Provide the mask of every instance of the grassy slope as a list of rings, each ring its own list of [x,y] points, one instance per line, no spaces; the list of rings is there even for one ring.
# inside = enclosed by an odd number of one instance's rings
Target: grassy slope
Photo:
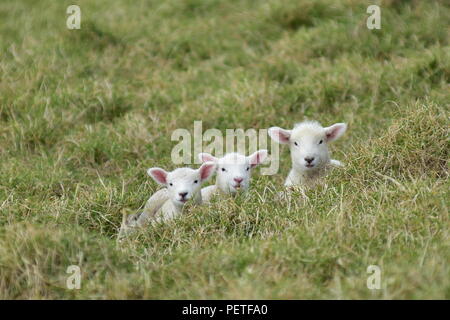
[[[450,59],[449,34],[450,8],[441,1],[382,1],[382,29],[370,31],[365,26],[367,3],[360,1],[160,1],[78,1],[82,11],[82,30],[70,31],[65,28],[65,9],[72,1],[20,1],[0,2],[0,298],[418,298],[450,298],[448,183],[449,142],[448,137]],[[192,128],[194,120],[203,120],[203,128],[266,128],[273,125],[289,127],[304,118],[317,119],[326,124],[345,120],[351,126],[346,136],[334,145],[334,157],[347,163],[347,167],[330,175],[324,185],[290,202],[275,201],[270,193],[280,188],[290,166],[287,150],[283,148],[280,174],[270,177],[255,176],[252,200],[225,200],[192,211],[174,223],[151,229],[119,249],[114,245],[121,209],[137,209],[157,187],[145,174],[145,169],[154,165],[172,168],[170,135],[175,128]],[[82,290],[65,290],[66,267],[80,263],[83,273]],[[368,291],[366,267],[372,264],[381,265],[383,290]]]

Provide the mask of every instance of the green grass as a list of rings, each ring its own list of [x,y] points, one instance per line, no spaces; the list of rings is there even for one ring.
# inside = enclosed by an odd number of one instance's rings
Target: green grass
[[[366,29],[367,2],[350,0],[260,1],[130,1],[78,1],[82,14],[81,30],[66,29],[66,8],[72,1],[2,1],[0,5],[0,298],[70,299],[74,298],[233,299],[342,299],[450,299],[449,182],[449,148],[450,57],[449,34],[450,8],[444,1],[381,1],[382,30]],[[250,198],[221,199],[208,206],[192,208],[180,220],[147,229],[117,248],[115,241],[123,210],[137,210],[158,187],[146,174],[146,169],[156,165],[172,170],[170,134],[177,128],[192,129],[194,120],[202,120],[205,129],[289,127],[305,118],[318,120],[325,125],[347,121],[350,130],[333,147],[333,157],[346,163],[345,169],[333,171],[320,186],[288,200],[277,200],[271,194],[280,190],[291,164],[287,148],[281,148],[280,173],[270,177],[255,174]],[[368,265],[379,265],[382,270],[382,290],[369,290],[366,285]],[[66,289],[67,266],[81,265],[82,279],[81,290]]]

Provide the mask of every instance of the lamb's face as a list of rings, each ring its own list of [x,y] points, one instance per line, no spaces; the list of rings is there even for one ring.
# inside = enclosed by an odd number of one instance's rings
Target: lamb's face
[[[167,182],[166,186],[168,190],[168,194],[172,201],[180,205],[184,204],[190,199],[197,195],[201,187],[200,171],[188,168],[179,168],[167,174]]]
[[[288,144],[290,148],[293,167],[298,170],[305,171],[310,171],[319,170],[329,163],[330,159],[328,148],[328,143],[337,139],[346,131],[346,124],[342,123],[338,123],[324,129],[318,122],[304,122],[297,125],[291,130],[287,130],[277,127],[273,127],[269,129],[269,134],[273,140],[283,144]]]
[[[228,154],[224,157],[218,160],[217,173],[217,183],[220,189],[225,192],[234,194],[240,190],[247,190],[249,186],[250,182],[251,174],[251,167],[250,162],[248,158],[242,155],[235,153],[231,153],[233,154]]]
[[[302,170],[316,170],[321,168],[328,163],[330,159],[324,127],[317,127],[301,126],[293,129],[290,139],[289,144],[293,166]]]
[[[157,182],[167,188],[170,200],[176,205],[183,206],[188,200],[198,198],[201,188],[201,184],[209,178],[213,173],[216,166],[214,163],[209,162],[205,163],[197,170],[189,168],[178,168],[171,172],[166,172],[165,170],[158,168],[152,168],[148,170],[148,174]]]
[[[260,150],[249,156],[245,156],[237,153],[230,153],[219,159],[206,153],[201,153],[199,156],[202,161],[214,161],[217,165],[217,181],[216,183],[221,190],[226,193],[234,194],[240,191],[245,191],[249,189],[252,169],[265,160],[267,156],[267,150]]]

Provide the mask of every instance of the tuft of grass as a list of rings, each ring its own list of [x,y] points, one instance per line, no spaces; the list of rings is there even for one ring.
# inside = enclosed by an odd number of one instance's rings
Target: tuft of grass
[[[444,1],[381,1],[382,30],[367,30],[367,3],[360,1],[203,1],[199,0],[179,1],[77,1],[82,11],[81,30],[67,30],[65,25],[67,1],[20,1],[0,2],[0,93],[0,298],[7,299],[365,299],[450,299],[449,238],[449,105],[450,61],[448,37],[449,5]],[[291,165],[288,151],[282,147],[280,169],[276,176],[261,176],[257,170],[248,197],[217,199],[207,206],[191,207],[178,220],[143,230],[118,247],[115,240],[123,211],[137,211],[158,187],[146,175],[147,167],[158,166],[173,170],[171,133],[180,127],[193,131],[193,121],[203,120],[203,129],[251,128],[288,127],[305,119],[319,120],[323,125],[347,121],[350,130],[332,146],[333,157],[347,164],[344,169],[332,171],[317,188],[295,193],[291,199],[276,198]],[[81,266],[81,290],[69,290],[66,285],[69,265]],[[381,290],[367,289],[368,265],[378,265],[381,269]]]

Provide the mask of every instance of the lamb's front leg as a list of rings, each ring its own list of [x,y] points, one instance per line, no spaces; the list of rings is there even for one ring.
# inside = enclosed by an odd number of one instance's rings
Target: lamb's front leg
[[[298,183],[298,179],[296,173],[293,168],[291,169],[285,181],[284,187],[286,188],[282,191],[277,192],[277,198],[280,200],[284,200],[289,198],[292,190]]]
[[[292,168],[289,173],[287,177],[284,185],[285,187],[289,187],[297,185],[299,185],[301,182],[300,174],[294,169]]]
[[[158,191],[151,196],[147,202],[142,213],[138,218],[138,222],[137,220],[138,225],[142,226],[146,224],[156,213],[166,202],[166,201],[169,200],[168,190],[165,188]]]
[[[159,211],[157,212],[152,221],[152,223],[159,223],[166,222],[175,218],[182,213],[182,208],[183,207],[174,205],[172,201],[166,201]]]
[[[344,167],[344,164],[341,162],[337,160],[333,159],[331,159],[330,162],[330,166],[335,167]]]
[[[168,200],[169,196],[168,197],[167,189],[161,189],[152,195],[148,200],[142,212],[132,214],[127,216],[124,212],[118,238],[120,240],[127,235],[131,234],[139,228],[145,226],[148,222],[164,204]]]
[[[215,185],[211,185],[201,189],[201,195],[203,203],[209,203],[213,196],[218,193],[219,188]]]

